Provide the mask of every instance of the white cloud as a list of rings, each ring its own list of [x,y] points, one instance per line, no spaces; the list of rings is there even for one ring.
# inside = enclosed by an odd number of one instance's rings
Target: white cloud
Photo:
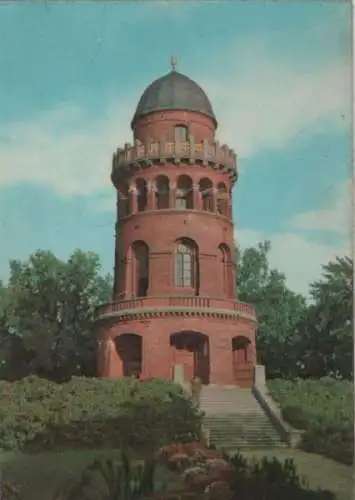
[[[354,198],[354,181],[345,181],[338,185],[334,189],[334,195],[328,208],[322,210],[318,210],[301,213],[292,218],[291,225],[296,228],[306,230],[318,230],[331,231],[343,235],[350,234],[352,226],[352,221],[354,209],[352,201]]]
[[[99,119],[90,120],[80,108],[64,105],[55,109],[37,116],[34,120],[23,122],[0,125],[0,184],[4,186],[19,182],[27,182],[52,188],[61,195],[89,194],[109,188],[112,154],[117,147],[122,146],[129,136],[129,125],[133,109],[123,104],[111,103]]]
[[[257,245],[260,241],[267,240],[271,240],[271,248],[269,259],[271,267],[276,268],[285,274],[288,287],[292,290],[307,296],[309,291],[309,283],[319,278],[321,271],[321,266],[336,258],[337,256],[350,255],[350,241],[337,244],[326,245],[309,241],[300,233],[281,233],[267,234],[260,231],[246,230],[240,230],[236,232],[237,241],[243,249]]]
[[[207,82],[206,88],[211,98],[220,126],[218,133],[219,137],[233,147],[240,157],[249,157],[266,148],[278,149],[286,146],[293,139],[302,134],[312,134],[327,129],[337,129],[345,126],[350,127],[351,92],[351,63],[338,59],[319,66],[315,65],[311,68],[296,64],[293,60],[289,61],[275,58],[264,48],[256,44],[247,46],[244,52],[235,54],[236,64],[216,81]]]
[[[244,249],[253,246],[264,240],[270,240],[271,244],[270,259],[270,265],[285,274],[289,288],[307,297],[309,284],[320,277],[321,267],[338,256],[351,255],[351,247],[350,224],[348,228],[348,234],[345,230],[344,218],[350,219],[351,213],[351,194],[350,190],[351,182],[341,182],[334,187],[334,195],[326,209],[317,211],[299,214],[291,218],[288,225],[290,231],[275,233],[267,233],[260,231],[244,229],[235,231],[236,242]],[[309,238],[309,230],[316,231],[324,231],[330,233],[338,233],[338,238],[332,243],[326,244],[313,241]]]
[[[202,78],[200,82],[209,94],[214,105],[220,125],[218,136],[242,157],[250,156],[265,148],[283,148],[299,134],[311,134],[323,126],[341,126],[347,119],[350,108],[350,68],[339,59],[327,65],[303,71],[291,62],[279,60],[254,40],[252,45],[247,40],[239,45],[244,49],[241,53],[235,52],[235,56],[225,68],[225,72],[214,80]],[[86,117],[85,110],[65,104],[25,122],[0,124],[0,185],[4,186],[23,181],[50,187],[62,195],[87,194],[111,188],[109,177],[112,153],[118,146],[131,139],[129,124],[138,96],[122,95],[119,103],[109,103],[99,118]]]

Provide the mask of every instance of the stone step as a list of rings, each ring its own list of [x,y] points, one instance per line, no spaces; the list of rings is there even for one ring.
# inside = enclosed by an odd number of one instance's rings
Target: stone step
[[[267,416],[250,389],[229,388],[205,386],[202,390],[200,400],[200,408],[205,413],[204,420],[205,426],[209,430],[210,440],[212,444],[219,448],[230,449],[246,448],[251,447],[256,448],[283,447],[287,444],[283,442],[279,433]]]

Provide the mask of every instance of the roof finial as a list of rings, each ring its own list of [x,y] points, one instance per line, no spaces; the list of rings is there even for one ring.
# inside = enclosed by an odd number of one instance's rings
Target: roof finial
[[[176,56],[172,55],[170,59],[172,70],[173,71],[177,70],[176,69],[177,64],[177,60]]]

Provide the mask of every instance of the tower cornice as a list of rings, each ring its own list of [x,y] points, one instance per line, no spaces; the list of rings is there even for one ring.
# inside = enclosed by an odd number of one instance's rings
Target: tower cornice
[[[122,180],[135,174],[139,171],[146,169],[156,163],[163,164],[167,162],[171,162],[177,164],[184,163],[193,165],[198,164],[228,174],[232,184],[234,184],[238,178],[237,165],[237,156],[234,151],[226,145],[222,145],[217,141],[209,142],[207,138],[201,143],[196,143],[193,136],[189,136],[189,140],[185,142],[173,141],[166,141],[163,136],[160,141],[147,141],[144,143],[136,140],[134,145],[127,142],[123,148],[118,148],[113,156],[111,177],[113,184],[117,187]]]

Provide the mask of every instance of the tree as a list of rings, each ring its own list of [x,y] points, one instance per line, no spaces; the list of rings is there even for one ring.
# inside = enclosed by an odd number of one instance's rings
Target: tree
[[[258,320],[257,343],[257,351],[259,359],[265,365],[268,378],[292,376],[296,374],[297,368],[295,354],[293,347],[295,342],[294,329],[307,308],[305,298],[293,292],[287,287],[285,275],[269,266],[268,257],[271,247],[269,240],[261,243],[255,248],[249,248],[243,251],[237,248],[237,281],[238,299],[250,303],[255,306]]]
[[[297,327],[299,339],[299,351],[303,353],[301,371],[304,376],[322,377],[331,375],[348,379],[352,379],[353,373],[353,336],[352,332],[353,316],[353,261],[347,257],[337,257],[335,261],[331,261],[322,267],[323,271],[321,278],[310,285],[310,291],[313,301],[306,314]]]
[[[66,262],[59,260],[50,252],[38,251],[25,262],[10,261],[10,277],[8,285],[0,295],[3,312],[2,317],[0,305],[0,322],[3,318],[3,327],[0,331],[3,357],[2,373],[4,377],[15,378],[30,374],[34,374],[57,380],[61,380],[75,374],[95,375],[96,349],[93,320],[95,305],[111,299],[111,277],[102,278],[99,274],[100,264],[97,254],[76,250]]]

